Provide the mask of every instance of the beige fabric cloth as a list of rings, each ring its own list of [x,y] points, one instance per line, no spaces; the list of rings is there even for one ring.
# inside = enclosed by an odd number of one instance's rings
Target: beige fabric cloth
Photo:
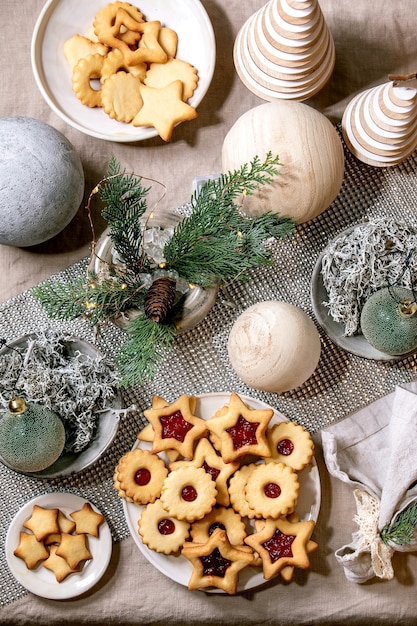
[[[390,562],[394,551],[416,551],[416,541],[403,545],[385,546],[379,537],[379,530],[392,523],[400,512],[416,500],[417,494],[417,453],[415,443],[417,436],[417,382],[398,387],[395,391],[336,424],[324,429],[321,434],[326,465],[331,474],[351,486],[357,507],[355,519],[357,526],[350,544],[337,549],[336,558],[344,568],[347,579],[353,582],[363,583],[375,576],[388,580],[395,576]]]
[[[81,598],[63,602],[50,601],[29,595],[0,609],[0,622],[6,624],[166,624],[171,625],[214,624],[364,624],[415,625],[415,583],[417,576],[417,559],[398,554],[394,556],[396,577],[388,583],[372,583],[362,586],[350,585],[333,557],[335,551],[347,538],[355,511],[350,487],[331,477],[321,463],[322,507],[314,537],[320,548],[311,557],[311,571],[300,576],[290,585],[270,584],[264,590],[234,598],[202,593],[190,593],[155,570],[138,551],[131,538],[115,545],[109,570],[96,588]],[[211,88],[199,107],[199,118],[181,127],[169,145],[156,138],[139,144],[114,144],[87,137],[66,125],[50,110],[37,89],[30,67],[30,41],[35,22],[43,6],[43,0],[32,0],[23,4],[0,0],[2,27],[0,35],[0,116],[25,115],[41,119],[63,132],[79,152],[84,166],[87,194],[105,172],[109,158],[113,155],[127,167],[144,176],[160,180],[167,186],[166,206],[176,206],[190,197],[192,177],[219,171],[221,148],[226,133],[240,115],[262,102],[242,85],[234,71],[232,56],[233,40],[244,21],[265,3],[261,0],[202,0],[214,26],[217,44],[217,63]],[[336,68],[328,85],[309,103],[324,112],[334,122],[339,120],[348,101],[358,91],[384,81],[389,72],[416,72],[415,0],[381,0],[376,4],[370,0],[321,0],[322,11],[334,37],[336,48]],[[65,231],[50,241],[30,249],[0,246],[0,300],[4,301],[88,254],[91,231],[82,206],[79,213]]]

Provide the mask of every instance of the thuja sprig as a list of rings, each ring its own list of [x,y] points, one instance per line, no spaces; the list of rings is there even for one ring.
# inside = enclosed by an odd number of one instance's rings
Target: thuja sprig
[[[176,226],[173,236],[163,249],[168,268],[175,269],[182,278],[206,288],[215,280],[224,282],[238,278],[243,280],[248,278],[250,270],[261,265],[270,264],[272,253],[265,245],[265,240],[271,237],[284,237],[294,230],[294,222],[289,218],[283,218],[276,213],[268,212],[256,217],[245,215],[236,204],[237,197],[253,193],[259,185],[270,183],[274,175],[278,174],[279,157],[274,157],[270,151],[263,162],[256,156],[250,164],[245,164],[238,170],[224,174],[215,180],[209,180],[203,185],[199,194],[192,197],[191,201],[192,209],[191,214]]]
[[[155,323],[143,315],[138,315],[129,322],[128,329],[128,340],[121,348],[117,357],[116,362],[120,377],[120,387],[134,386],[142,382],[146,377],[149,381],[153,379],[161,362],[167,351],[172,345],[177,333],[177,328],[174,323]]]
[[[381,539],[386,544],[390,543],[398,545],[405,545],[409,544],[413,541],[415,534],[415,528],[417,524],[417,503],[416,501],[400,512],[393,523],[387,523],[380,532]]]

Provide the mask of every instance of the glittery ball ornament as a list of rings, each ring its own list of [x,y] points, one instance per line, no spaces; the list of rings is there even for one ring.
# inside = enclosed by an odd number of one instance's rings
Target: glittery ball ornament
[[[19,472],[27,473],[40,471],[52,465],[58,458],[64,449],[65,439],[65,431],[63,423],[56,413],[44,406],[26,402],[20,397],[12,399],[9,403],[9,408],[0,419],[0,456],[2,461],[11,468]]]

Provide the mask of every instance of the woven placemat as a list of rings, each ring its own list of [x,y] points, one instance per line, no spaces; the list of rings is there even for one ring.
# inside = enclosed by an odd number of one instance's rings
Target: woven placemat
[[[172,402],[180,393],[197,394],[234,391],[257,398],[274,406],[290,419],[301,424],[312,433],[394,390],[397,384],[415,379],[417,364],[415,356],[392,362],[375,362],[346,353],[330,341],[320,329],[322,340],[322,353],[318,368],[308,382],[298,389],[280,395],[256,391],[239,381],[230,366],[227,354],[227,339],[234,321],[243,310],[256,302],[272,299],[287,301],[303,309],[314,319],[310,297],[311,275],[319,254],[329,241],[341,231],[370,217],[385,216],[397,217],[412,223],[416,222],[415,182],[417,173],[417,152],[401,165],[391,168],[372,168],[357,161],[345,148],[345,177],[340,193],[329,209],[309,223],[298,226],[295,235],[287,240],[274,243],[274,266],[254,273],[250,283],[235,283],[221,291],[214,307],[204,321],[195,329],[178,337],[166,360],[162,364],[154,381],[124,393],[125,406],[135,404],[138,409],[122,418],[116,439],[110,448],[95,465],[81,473],[67,478],[42,481],[19,475],[0,465],[0,483],[4,501],[0,509],[0,605],[11,602],[26,593],[9,572],[4,555],[4,545],[7,528],[20,507],[35,496],[54,491],[67,491],[80,495],[95,504],[105,514],[115,542],[126,538],[129,532],[123,513],[121,501],[112,487],[112,475],[119,458],[132,446],[143,423],[142,410],[149,407],[152,395],[157,394]],[[94,342],[94,331],[86,320],[64,323],[49,320],[42,308],[28,291],[3,304],[0,308],[0,336],[8,341],[49,326]],[[102,329],[96,343],[101,351],[112,359],[125,338],[124,332],[110,324]],[[83,260],[50,279],[70,280],[85,273],[87,260]]]

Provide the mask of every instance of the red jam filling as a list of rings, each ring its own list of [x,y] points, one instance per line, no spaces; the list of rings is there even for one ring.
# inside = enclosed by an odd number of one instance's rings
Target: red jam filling
[[[187,502],[192,502],[196,500],[198,495],[196,489],[192,485],[188,485],[183,488],[181,493],[182,499],[186,501]]]
[[[161,520],[158,524],[158,530],[161,535],[169,535],[174,533],[175,531],[175,523],[171,520],[166,518]]]
[[[183,442],[188,432],[193,426],[191,423],[185,420],[180,410],[176,412],[170,415],[160,417],[160,421],[162,426],[162,439],[173,438],[180,442]]]
[[[272,563],[276,562],[280,558],[289,557],[293,557],[292,548],[292,544],[296,536],[290,535],[286,535],[277,529],[272,537],[267,541],[263,543],[263,547],[268,551]]]
[[[278,484],[272,482],[265,485],[264,490],[266,497],[271,498],[277,498],[279,497],[281,493],[281,489]]]
[[[246,420],[243,416],[239,416],[238,420],[234,426],[227,429],[227,431],[230,435],[232,439],[234,448],[236,450],[248,445],[256,445],[258,442],[256,436],[256,431],[260,423],[253,423]]]
[[[219,475],[220,474],[220,470],[217,469],[210,466],[204,461],[203,465],[202,466],[206,473],[210,474],[213,480],[215,481]]]
[[[292,441],[288,439],[282,439],[277,445],[277,452],[282,455],[284,456],[288,456],[292,453],[294,449],[294,445]]]
[[[211,576],[224,577],[226,573],[228,568],[232,562],[222,556],[218,548],[215,548],[213,552],[209,555],[200,557],[201,561],[203,565],[203,576]]]
[[[151,472],[146,468],[140,468],[135,474],[135,475],[134,479],[136,484],[140,486],[144,486],[148,484],[150,482],[151,478]]]

